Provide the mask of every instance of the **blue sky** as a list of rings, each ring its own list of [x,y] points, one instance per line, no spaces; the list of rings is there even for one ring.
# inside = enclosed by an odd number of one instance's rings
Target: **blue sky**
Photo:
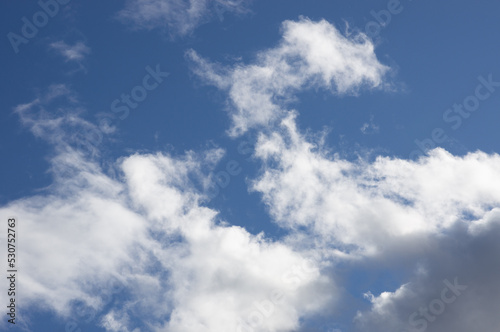
[[[2,3],[0,26],[3,32],[0,129],[0,217],[18,219],[18,308],[15,327],[2,318],[1,330],[40,331],[346,332],[351,331],[492,331],[497,328],[500,299],[497,235],[500,231],[500,146],[497,126],[500,121],[500,43],[496,41],[500,4],[494,1],[439,3],[418,0],[386,1],[131,0],[90,3],[74,0]],[[6,291],[0,291],[0,303],[8,302]],[[0,241],[6,241],[6,225]]]

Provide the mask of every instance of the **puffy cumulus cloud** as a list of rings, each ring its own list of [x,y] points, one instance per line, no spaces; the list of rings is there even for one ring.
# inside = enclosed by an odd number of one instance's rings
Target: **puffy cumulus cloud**
[[[205,60],[192,50],[186,54],[193,63],[193,71],[206,80],[222,89],[227,89],[231,104],[230,113],[234,124],[230,132],[234,137],[256,126],[265,126],[282,116],[287,103],[293,100],[293,94],[309,87],[318,87],[327,89],[340,95],[357,93],[361,87],[372,88],[388,86],[383,77],[390,69],[378,61],[374,51],[374,46],[364,34],[344,35],[330,23],[324,20],[314,22],[304,17],[297,21],[285,21],[282,26],[283,36],[277,47],[260,52],[254,64],[237,65],[233,68],[222,68]]]
[[[227,91],[233,125],[229,133],[235,136],[255,127],[263,130],[258,136],[254,157],[262,162],[261,174],[251,184],[251,189],[260,193],[274,221],[289,232],[284,242],[300,251],[307,251],[315,257],[329,257],[331,265],[323,273],[331,280],[335,280],[337,298],[344,306],[323,306],[319,312],[330,317],[321,329],[330,330],[340,327],[349,331],[444,331],[495,330],[498,320],[494,310],[499,305],[498,252],[497,235],[500,198],[500,155],[476,151],[463,156],[455,156],[440,148],[415,161],[379,156],[373,161],[362,158],[351,162],[330,151],[324,144],[324,136],[301,133],[296,124],[297,112],[285,110],[295,93],[311,87],[329,89],[336,94],[356,94],[362,87],[373,88],[386,86],[384,75],[389,69],[378,62],[373,52],[373,45],[363,36],[342,36],[329,22],[302,20],[283,23],[283,39],[277,47],[261,52],[254,64],[226,67],[207,61],[193,51],[188,52],[195,73],[220,89]],[[321,323],[299,326],[298,331],[312,331]],[[348,294],[359,289],[349,279],[356,280],[365,287],[359,294]],[[369,301],[360,302],[359,296],[364,293]],[[365,133],[371,127],[367,125],[360,129]]]
[[[75,148],[80,144],[72,133],[93,128],[92,124],[79,117],[82,112],[69,89],[64,86],[52,86],[46,93],[30,103],[18,106],[15,110],[23,124],[36,136],[45,140],[55,148],[50,158],[53,183],[38,194],[11,202],[1,208],[2,215],[15,216],[18,221],[18,232],[23,234],[18,250],[23,259],[19,264],[23,277],[19,282],[23,292],[19,295],[24,304],[51,310],[65,317],[73,313],[74,305],[79,304],[94,310],[102,309],[111,296],[110,281],[125,284],[151,262],[146,259],[138,262],[136,258],[148,252],[152,243],[148,238],[148,221],[128,206],[128,197],[123,183],[105,173],[95,160],[90,159],[91,155]],[[133,271],[132,266],[140,271]]]
[[[164,327],[164,331],[233,331],[238,328],[244,331],[249,326],[257,331],[271,331],[299,327],[299,318],[311,311],[318,310],[321,303],[325,303],[333,294],[331,282],[321,278],[318,267],[310,267],[304,257],[283,244],[267,241],[262,234],[254,237],[241,227],[222,227],[214,225],[215,211],[199,205],[197,194],[193,191],[186,190],[187,173],[190,168],[199,167],[189,157],[179,165],[180,160],[167,159],[160,155],[154,156],[135,155],[128,158],[122,163],[131,198],[150,220],[154,220],[153,229],[181,236],[184,240],[176,249],[179,255],[161,254],[163,263],[170,274],[169,280],[171,300],[177,304]],[[304,266],[302,273],[294,274],[294,268]],[[321,293],[322,289],[330,289],[329,293]]]
[[[263,331],[311,331],[319,325],[313,320],[343,311],[355,323],[346,330],[372,331],[443,331],[494,330],[498,324],[496,311],[499,295],[498,245],[500,190],[500,155],[477,152],[458,157],[438,148],[416,161],[385,157],[369,160],[348,161],[328,150],[321,137],[302,134],[296,124],[296,113],[284,111],[294,92],[311,87],[323,87],[339,94],[357,93],[358,89],[384,86],[383,75],[388,69],[376,60],[371,43],[363,36],[342,36],[330,23],[305,20],[283,23],[283,41],[275,48],[260,53],[255,64],[228,68],[209,63],[191,50],[188,55],[196,65],[193,70],[228,93],[232,104],[233,136],[280,119],[279,125],[271,124],[259,135],[254,156],[262,162],[262,172],[252,183],[252,190],[260,192],[274,221],[290,233],[285,239],[272,241],[263,234],[254,235],[219,218],[216,211],[203,205],[212,167],[224,153],[220,149],[174,156],[164,153],[131,155],[109,163],[106,170],[100,165],[99,145],[106,141],[103,132],[82,118],[76,97],[64,86],[53,86],[47,94],[16,108],[22,123],[55,147],[50,160],[54,183],[39,194],[12,202],[0,208],[1,214],[19,218],[19,230],[25,240],[18,250],[23,259],[22,302],[47,309],[67,317],[80,305],[99,313],[106,309],[102,316],[91,318],[109,331]],[[358,304],[347,291],[349,271],[358,271],[354,279],[389,273],[394,277],[392,285],[367,283],[363,292],[370,303]],[[340,327],[332,317],[324,330]],[[119,281],[119,296],[108,286]],[[347,302],[357,310],[348,310],[337,304]]]
[[[207,160],[217,160],[222,156],[223,150],[217,149],[209,152],[203,158],[199,158],[195,153],[189,153],[177,159],[167,158],[162,154],[150,155],[133,155],[123,160],[121,167],[128,185],[129,193],[135,206],[146,214],[148,219],[156,221],[160,227],[170,227],[172,232],[180,231],[183,225],[182,223],[173,223],[174,220],[181,222],[181,216],[199,206],[199,201],[202,197],[194,185],[194,179],[203,179],[203,175],[200,170],[200,164],[205,163],[209,166]],[[210,220],[215,214],[208,212],[207,216]]]
[[[380,288],[381,281],[368,283],[365,295],[370,302],[370,309],[363,310],[364,304],[356,300],[349,303],[346,311],[355,318],[352,331],[445,331],[494,330],[499,318],[494,311],[500,305],[498,256],[500,252],[497,239],[500,228],[500,156],[477,151],[463,156],[454,156],[442,149],[436,149],[416,161],[378,156],[373,162],[363,159],[348,161],[331,152],[324,146],[322,139],[301,134],[296,126],[295,113],[290,113],[281,123],[281,128],[260,135],[256,145],[255,156],[263,161],[262,175],[253,182],[252,189],[261,193],[275,222],[291,231],[287,241],[297,247],[312,247],[326,256],[330,255],[335,263],[329,277],[338,280],[350,279],[352,270],[376,280],[379,275],[391,275],[400,286],[372,295],[370,287]],[[348,283],[338,281],[339,288]],[[344,294],[343,301],[349,297]]]
[[[335,294],[331,284],[328,280],[321,278],[318,267],[305,260],[300,254],[293,252],[285,245],[264,240],[261,236],[255,238],[241,228],[234,227],[214,228],[210,231],[201,226],[196,226],[187,238],[190,244],[190,253],[174,264],[179,267],[173,270],[172,279],[176,285],[173,292],[174,299],[180,304],[174,309],[166,331],[280,331],[292,331],[300,326],[299,319],[317,311]]]
[[[100,179],[100,174],[93,174],[87,169],[81,169],[82,175],[73,180],[90,183],[89,187],[83,188],[80,193],[66,199],[55,193],[47,196],[36,196],[13,202],[2,209],[2,213],[16,217],[19,221],[18,232],[23,234],[18,256],[23,256],[20,268],[23,274],[21,282],[23,301],[45,304],[63,315],[69,315],[69,302],[78,300],[92,306],[100,305],[100,295],[94,292],[98,284],[104,284],[107,279],[119,276],[124,265],[134,264],[134,252],[144,238],[145,227],[144,220],[123,206],[117,185],[107,179]]]
[[[337,298],[342,305],[322,306],[319,312],[327,318],[297,327],[298,332],[316,330],[321,321],[323,331],[340,327],[348,331],[444,331],[495,330],[498,320],[493,308],[499,308],[498,245],[495,241],[498,225],[498,207],[500,203],[500,156],[476,151],[463,156],[455,156],[442,149],[433,149],[427,156],[415,161],[380,156],[372,161],[361,158],[355,161],[347,161],[324,145],[324,136],[301,133],[296,124],[297,112],[285,110],[295,93],[311,87],[327,88],[338,94],[355,94],[362,88],[385,87],[384,75],[389,69],[378,62],[373,52],[373,45],[362,36],[346,37],[325,21],[315,22],[303,19],[297,22],[284,22],[283,39],[277,47],[259,53],[255,64],[226,67],[207,61],[193,51],[188,52],[195,73],[220,89],[227,91],[233,125],[229,133],[236,136],[254,127],[264,130],[258,135],[254,156],[262,162],[261,175],[251,183],[251,189],[260,193],[274,221],[281,227],[290,231],[284,242],[302,252],[329,259],[331,265],[323,274],[335,282]],[[358,290],[349,279],[361,280],[365,288],[358,294],[350,293]],[[359,298],[363,292],[369,301],[362,302]],[[360,129],[366,134],[370,128],[369,124]]]
[[[480,152],[471,153],[463,157],[454,156],[441,149],[433,150],[428,157],[415,161],[384,157],[379,157],[373,162],[363,161],[349,162],[327,152],[322,144],[300,134],[295,123],[295,115],[291,114],[282,123],[282,130],[267,134],[261,134],[256,147],[256,156],[264,161],[263,175],[253,184],[253,189],[262,193],[263,198],[276,222],[283,227],[296,230],[302,227],[328,240],[334,239],[337,245],[368,250],[380,249],[388,240],[409,234],[437,232],[468,216],[479,218],[492,208],[500,204],[500,156],[494,154],[490,155]]]
[[[136,28],[147,29],[162,28],[167,29],[170,35],[174,36],[178,35],[182,36],[190,33],[198,26],[216,17],[221,21],[226,12],[230,13],[241,14],[248,12],[248,6],[251,0],[217,0],[213,1],[205,0],[128,0],[125,7],[118,13],[118,17],[125,22],[131,22]]]
[[[120,312],[111,311],[103,317],[101,321],[102,325],[107,331],[118,332],[129,332],[128,326],[129,324],[129,318],[127,314]],[[140,330],[138,327],[131,332],[139,332]]]
[[[407,254],[402,255],[406,261],[416,262],[414,272],[406,284],[394,291],[384,292],[377,296],[371,296],[372,307],[368,310],[358,312],[355,318],[355,331],[409,331],[413,332],[424,331],[448,332],[455,331],[495,331],[500,322],[497,312],[500,301],[500,269],[496,263],[500,258],[500,249],[498,239],[500,228],[500,210],[496,208],[484,214],[482,218],[473,223],[457,222],[445,234],[436,234],[423,238],[408,238],[392,246],[374,260],[379,264],[388,264],[395,268],[402,265],[386,258],[401,250]]]
[[[108,169],[103,169],[97,154],[82,153],[67,134],[94,125],[75,115],[73,103],[54,112],[51,108],[64,103],[65,89],[59,88],[53,98],[41,97],[16,109],[22,121],[35,135],[46,140],[56,148],[50,160],[54,183],[37,194],[0,206],[0,215],[14,216],[18,219],[20,270],[23,276],[19,280],[20,300],[25,306],[52,311],[67,319],[73,329],[84,320],[101,326],[110,331],[154,330],[159,331],[281,331],[298,329],[301,322],[335,297],[335,285],[321,275],[321,266],[317,261],[306,259],[306,255],[283,243],[266,239],[264,234],[254,235],[217,218],[217,212],[202,205],[204,197],[196,188],[204,180],[203,169],[212,167],[223,153],[218,149],[202,153],[189,152],[182,156],[163,154],[134,154],[108,164]],[[6,301],[6,294],[1,293],[2,301]]]

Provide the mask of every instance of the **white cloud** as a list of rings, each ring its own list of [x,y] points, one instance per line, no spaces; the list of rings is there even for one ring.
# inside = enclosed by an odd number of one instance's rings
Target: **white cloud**
[[[168,331],[235,331],[248,323],[258,331],[292,330],[300,327],[300,320],[318,311],[320,307],[335,297],[334,283],[322,277],[319,263],[307,261],[305,255],[282,243],[269,240],[262,234],[256,236],[237,226],[217,226],[217,212],[202,205],[203,195],[196,190],[197,182],[203,183],[204,167],[211,167],[221,156],[220,149],[197,154],[192,151],[177,157],[160,153],[153,155],[135,154],[112,163],[106,172],[99,164],[99,159],[77,149],[68,132],[94,126],[75,115],[74,104],[61,108],[59,113],[51,111],[52,104],[42,101],[61,102],[64,94],[51,98],[42,97],[33,102],[18,107],[17,111],[23,123],[35,134],[55,147],[54,155],[50,159],[54,183],[39,194],[14,201],[0,208],[1,215],[15,216],[19,221],[18,231],[22,240],[18,248],[22,274],[19,285],[22,290],[20,301],[27,306],[50,310],[68,319],[77,316],[77,304],[93,312],[89,319],[111,331],[140,329],[141,324],[149,330]],[[114,280],[119,280],[119,291],[113,291],[108,285]],[[275,291],[282,292],[281,302],[275,301]],[[0,295],[4,302],[6,294]]]
[[[409,277],[408,282],[394,291],[385,292],[373,298],[370,310],[359,311],[355,317],[356,331],[410,331],[414,332],[419,331],[466,331],[475,330],[486,331],[495,330],[500,322],[496,310],[500,304],[498,294],[500,290],[500,271],[494,262],[498,262],[500,252],[498,242],[500,227],[500,210],[497,208],[484,214],[481,230],[473,231],[477,223],[459,222],[445,232],[426,236],[406,237],[397,244],[390,245],[374,260],[373,265],[381,264],[393,269],[401,268],[403,260],[417,266],[414,273]],[[400,256],[393,261],[394,256]]]
[[[233,331],[239,326],[249,325],[259,331],[293,330],[299,326],[299,318],[319,309],[332,294],[326,294],[320,291],[327,288],[328,282],[319,280],[319,271],[315,269],[303,274],[301,278],[295,278],[291,276],[292,267],[305,265],[304,259],[284,245],[266,241],[259,237],[255,238],[239,227],[215,228],[210,229],[208,225],[196,225],[187,237],[190,243],[191,253],[176,264],[177,268],[173,269],[172,279],[176,286],[172,296],[179,304],[174,310],[166,331]],[[277,291],[283,294],[283,301],[275,301],[273,293]],[[264,307],[264,315],[261,311],[260,307]]]
[[[294,94],[310,87],[329,89],[338,94],[355,94],[363,87],[385,87],[384,74],[389,70],[376,60],[372,44],[362,36],[344,37],[327,21],[313,22],[302,18],[299,22],[285,22],[283,26],[283,40],[277,47],[261,52],[253,64],[227,67],[208,62],[192,50],[186,54],[194,62],[193,71],[210,83],[228,92],[229,112],[234,124],[229,133],[235,137],[254,127],[262,129],[255,148],[255,157],[263,162],[261,174],[252,184],[252,190],[260,192],[274,221],[281,227],[290,231],[284,242],[298,250],[303,250],[320,257],[331,257],[332,269],[324,272],[332,280],[349,279],[352,269],[371,278],[380,274],[394,276],[396,287],[370,296],[370,308],[351,297],[362,295],[336,291],[337,296],[344,305],[341,312],[356,319],[349,330],[362,331],[417,331],[409,316],[441,295],[444,280],[465,282],[471,291],[446,308],[446,314],[428,322],[427,331],[494,330],[499,321],[492,308],[498,308],[499,271],[496,267],[497,251],[498,207],[500,203],[500,156],[476,151],[463,156],[454,156],[442,149],[436,149],[418,161],[381,157],[372,162],[362,159],[349,161],[330,151],[324,144],[324,139],[302,134],[296,124],[297,111],[287,111],[287,105],[294,100]],[[334,322],[341,308],[324,306],[320,311]],[[378,126],[371,121],[361,127],[362,133],[377,132]],[[306,325],[297,330],[309,331]],[[339,282],[337,290],[347,283]],[[363,293],[371,294],[369,287]]]
[[[379,133],[380,129],[380,127],[376,124],[374,122],[374,116],[372,115],[371,114],[369,122],[364,123],[361,127],[360,129],[363,134],[367,135],[371,134],[375,134]]]
[[[112,311],[107,314],[104,317],[101,322],[101,324],[107,331],[118,332],[127,332],[130,330],[126,327],[129,325],[129,318],[127,314],[123,314],[122,316],[118,313],[114,311]]]
[[[280,226],[291,229],[306,227],[314,233],[328,240],[335,239],[335,244],[341,246],[353,246],[368,250],[380,249],[389,239],[420,232],[435,232],[442,228],[448,227],[468,213],[479,217],[500,203],[500,156],[477,152],[461,157],[454,156],[441,149],[434,149],[429,156],[418,161],[411,161],[394,158],[378,157],[372,164],[364,161],[349,162],[327,152],[320,142],[310,141],[297,131],[294,114],[283,121],[281,130],[268,135],[261,134],[256,147],[256,155],[266,163],[262,176],[254,182],[253,189],[262,193],[272,215]]]
[[[50,47],[55,50],[67,60],[65,61],[71,61],[80,62],[84,60],[87,55],[91,53],[91,49],[81,41],[77,42],[73,45],[69,45],[63,41],[59,41],[50,44]]]
[[[11,202],[0,209],[1,214],[16,216],[20,221],[19,232],[25,240],[19,248],[24,277],[20,279],[24,304],[50,309],[65,317],[73,314],[78,301],[99,312],[112,303],[98,322],[109,331],[143,329],[162,331],[307,331],[307,319],[336,312],[348,297],[344,287],[350,269],[368,274],[394,271],[394,288],[376,292],[368,286],[361,293],[371,294],[369,307],[357,308],[351,316],[355,321],[354,329],[373,332],[412,329],[408,316],[442,294],[443,280],[461,280],[469,289],[446,308],[446,313],[428,324],[428,331],[493,330],[498,326],[497,314],[499,289],[498,250],[500,190],[500,155],[478,152],[456,157],[439,148],[417,161],[380,157],[373,161],[347,161],[330,152],[321,140],[301,133],[295,122],[296,113],[284,109],[298,91],[311,87],[326,88],[337,94],[355,94],[362,88],[384,87],[387,68],[377,61],[371,43],[362,36],[344,38],[331,24],[304,19],[283,24],[283,41],[275,48],[260,53],[255,64],[226,68],[209,63],[192,51],[187,53],[196,65],[194,71],[227,92],[232,103],[233,136],[255,127],[264,127],[256,145],[255,157],[262,162],[262,173],[252,184],[252,189],[261,193],[275,223],[291,232],[285,239],[273,241],[219,219],[216,211],[203,205],[205,198],[199,189],[207,187],[209,171],[224,153],[219,149],[174,156],[162,153],[130,155],[112,163],[106,171],[100,166],[99,145],[106,137],[84,119],[76,100],[65,86],[53,86],[50,93],[15,109],[23,122],[34,134],[55,146],[50,169],[55,182],[41,194]],[[119,301],[108,301],[113,294],[107,285],[118,279],[122,285]],[[66,96],[69,104],[53,112],[51,104]],[[276,290],[283,293],[282,301],[276,301]]]
[[[374,52],[374,47],[370,40],[363,34],[345,36],[331,24],[324,20],[316,22],[303,18],[298,21],[285,21],[282,26],[283,37],[278,46],[259,53],[255,63],[247,65],[238,65],[231,69],[219,68],[203,59],[192,50],[186,54],[194,62],[193,71],[206,80],[222,89],[227,89],[231,103],[230,113],[233,123],[231,134],[235,136],[243,133],[252,127],[268,125],[283,116],[286,105],[294,99],[294,93],[310,87],[322,87],[340,95],[355,94],[362,88],[375,88],[385,86],[384,77],[389,69],[378,61]]]
[[[124,9],[119,12],[118,17],[125,22],[131,22],[135,27],[145,29],[162,28],[167,29],[172,36],[178,35],[182,36],[190,33],[198,26],[216,17],[221,21],[225,12],[240,14],[248,12],[247,6],[251,2],[248,0],[218,0],[214,1],[204,0],[128,0]]]
[[[69,44],[62,40],[60,41],[54,42],[49,45],[50,49],[55,51],[58,55],[62,56],[70,69],[70,70],[65,73],[72,75],[71,74],[82,71],[86,73],[87,69],[85,63],[87,56],[91,53],[91,49],[82,41],[75,42],[74,44]]]
[[[363,87],[373,88],[387,86],[383,75],[389,70],[376,60],[372,44],[362,36],[344,37],[327,21],[313,22],[303,19],[297,22],[285,22],[283,26],[283,40],[277,47],[258,53],[257,61],[249,65],[237,65],[231,68],[208,62],[192,50],[186,54],[194,62],[193,72],[222,90],[227,90],[233,124],[230,134],[236,136],[252,128],[262,129],[255,148],[255,157],[263,163],[260,177],[252,182],[251,189],[260,193],[274,221],[281,227],[290,231],[284,242],[293,247],[320,257],[330,257],[331,268],[323,272],[332,280],[346,280],[351,276],[349,271],[358,271],[370,279],[380,274],[393,276],[395,287],[372,295],[370,287],[359,294],[348,294],[341,289],[347,282],[338,282],[336,294],[344,308],[324,306],[320,311],[334,323],[340,310],[354,318],[353,331],[416,331],[416,326],[423,330],[422,314],[414,317],[420,324],[410,320],[410,316],[424,306],[439,303],[432,300],[442,295],[443,279],[458,284],[465,283],[470,291],[445,308],[447,313],[430,318],[426,325],[427,331],[494,330],[499,321],[492,308],[498,308],[499,271],[496,267],[497,251],[498,207],[500,203],[500,156],[476,151],[463,156],[454,156],[442,149],[431,150],[429,155],[416,161],[378,156],[373,162],[360,158],[356,161],[344,160],[324,145],[324,139],[302,134],[296,124],[297,111],[287,111],[287,105],[294,100],[294,94],[310,87],[328,89],[338,94],[355,94]],[[360,128],[364,134],[377,132],[379,127],[371,120]],[[358,299],[362,293],[368,294],[369,308]],[[309,331],[305,324],[297,330]]]
[[[442,149],[431,150],[428,156],[415,161],[379,156],[373,163],[362,159],[350,162],[327,150],[320,140],[301,134],[296,127],[295,114],[291,113],[282,122],[281,127],[266,134],[260,134],[256,147],[255,156],[264,162],[261,176],[253,182],[253,190],[261,192],[272,216],[279,226],[292,230],[286,242],[295,247],[311,247],[338,262],[342,263],[343,270],[331,272],[331,279],[343,279],[349,270],[362,271],[368,276],[392,272],[403,283],[399,288],[386,290],[373,297],[367,288],[367,298],[371,300],[371,309],[359,310],[364,306],[357,302],[359,312],[355,317],[354,331],[424,331],[446,331],[491,330],[498,325],[498,318],[492,309],[500,304],[498,296],[500,271],[495,267],[498,260],[498,242],[500,194],[500,156],[477,151],[463,156],[454,156]],[[447,279],[451,284],[466,285],[468,290],[451,304],[446,304],[442,315],[440,298],[446,283]],[[431,318],[426,319],[420,308],[428,308]]]

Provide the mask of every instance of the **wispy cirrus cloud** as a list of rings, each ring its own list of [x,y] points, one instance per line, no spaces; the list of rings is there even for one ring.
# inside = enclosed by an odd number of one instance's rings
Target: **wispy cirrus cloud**
[[[91,54],[91,49],[84,42],[80,41],[76,42],[73,44],[69,44],[62,40],[49,44],[50,49],[56,52],[64,58],[65,62],[72,65],[74,68],[67,73],[72,74],[81,71],[87,72],[87,69],[85,65],[85,61],[88,55]]]
[[[380,129],[379,125],[374,122],[374,116],[372,115],[371,114],[369,122],[365,122],[360,128],[360,130],[363,134],[368,135],[375,134],[379,133]]]
[[[214,1],[204,0],[128,0],[124,8],[118,14],[118,18],[124,22],[132,24],[134,28],[143,29],[153,29],[157,28],[164,29],[172,36],[183,36],[188,34],[195,30],[198,26],[215,18],[222,19],[225,13],[242,14],[248,12],[248,6],[251,0],[218,0]]]
[[[85,59],[86,56],[91,53],[91,49],[84,43],[80,41],[75,43],[74,45],[70,45],[63,41],[60,41],[49,44],[51,48],[57,51],[68,61],[74,61],[79,62]]]

